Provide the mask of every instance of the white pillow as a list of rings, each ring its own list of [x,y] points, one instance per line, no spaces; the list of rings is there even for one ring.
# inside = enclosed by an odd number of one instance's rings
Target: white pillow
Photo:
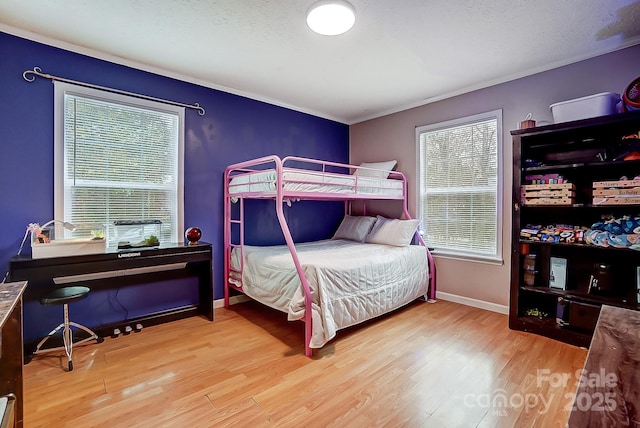
[[[364,177],[388,178],[390,172],[393,171],[396,166],[397,162],[396,160],[392,160],[388,161],[371,163],[364,162],[358,165],[362,167],[379,169],[385,171],[378,171],[363,169],[358,169],[358,175]]]
[[[367,235],[377,220],[375,217],[365,216],[354,216],[346,215],[335,233],[332,239],[346,239],[360,242],[364,242]]]
[[[419,223],[418,219],[405,220],[395,219],[388,219],[381,216],[377,216],[377,220],[374,226],[365,239],[366,242],[371,243],[382,244],[394,246],[408,246],[411,242]]]

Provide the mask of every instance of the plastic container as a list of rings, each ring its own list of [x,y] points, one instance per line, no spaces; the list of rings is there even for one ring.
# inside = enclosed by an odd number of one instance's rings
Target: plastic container
[[[71,239],[54,239],[47,243],[32,243],[32,258],[35,259],[53,257],[73,256],[87,254],[95,254],[104,253],[106,249],[106,241],[103,239],[81,238],[73,238]]]
[[[152,247],[160,245],[161,227],[163,223],[159,220],[142,220],[140,221],[114,221],[114,231],[118,249]]]
[[[614,114],[618,112],[617,105],[620,101],[620,95],[616,93],[606,92],[553,104],[550,107],[555,123],[558,123],[583,119]]]

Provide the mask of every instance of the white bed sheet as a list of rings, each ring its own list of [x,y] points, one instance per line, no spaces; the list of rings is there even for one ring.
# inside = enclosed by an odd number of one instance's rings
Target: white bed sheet
[[[309,171],[285,168],[283,172],[284,190],[294,192],[319,192],[341,194],[381,195],[402,197],[403,191],[403,184],[402,180],[371,177],[363,177],[344,174],[323,174],[317,171]],[[229,191],[231,195],[250,192],[274,192],[277,175],[273,168],[262,172],[242,174],[232,178],[229,185]]]
[[[312,295],[312,313],[313,327],[310,348],[320,348],[335,336],[337,331],[394,310],[426,294],[428,290],[428,265],[425,248],[420,246],[397,247],[374,244],[367,244],[344,240],[324,240],[314,242],[297,244],[296,249],[310,286]],[[242,275],[242,286],[244,293],[266,305],[287,313],[290,321],[304,318],[305,308],[302,287],[287,245],[264,247],[244,246],[245,263]],[[240,250],[234,248],[231,262],[233,267],[239,268]]]

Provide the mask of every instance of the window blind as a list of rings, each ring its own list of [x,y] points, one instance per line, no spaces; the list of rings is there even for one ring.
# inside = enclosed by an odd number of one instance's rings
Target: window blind
[[[160,220],[162,224],[160,242],[177,242],[181,227],[182,185],[181,168],[182,156],[181,143],[182,109],[128,97],[56,82],[56,89],[61,84],[62,132],[62,161],[63,172],[56,176],[62,176],[62,201],[56,201],[57,209],[61,209],[65,220],[74,224],[77,229],[71,236],[78,237],[90,236],[92,230],[103,228],[109,246],[116,246],[113,222],[117,220]]]
[[[499,118],[493,113],[430,126],[418,128],[417,135],[419,150],[419,177],[420,181],[419,210],[425,232],[425,241],[437,252],[493,259],[501,258],[500,239],[501,233],[498,222],[500,165],[499,159],[501,134]]]

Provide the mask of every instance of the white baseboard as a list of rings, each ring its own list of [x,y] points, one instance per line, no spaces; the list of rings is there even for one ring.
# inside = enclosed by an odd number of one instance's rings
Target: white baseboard
[[[503,314],[508,315],[509,311],[508,306],[502,305],[466,297],[448,293],[437,291],[436,293],[437,299],[440,299],[478,308],[487,310]]]
[[[232,305],[245,302],[251,300],[248,296],[244,295],[239,295],[237,296],[231,296],[229,300],[229,304]],[[214,300],[214,308],[220,308],[224,307],[224,298],[220,299],[218,299]]]
[[[495,312],[508,315],[509,311],[507,306],[484,301],[466,297],[444,292],[437,291],[437,299],[448,301]],[[247,295],[239,295],[230,297],[230,305],[242,303],[251,300]],[[214,308],[220,308],[224,307],[224,299],[214,300]]]

